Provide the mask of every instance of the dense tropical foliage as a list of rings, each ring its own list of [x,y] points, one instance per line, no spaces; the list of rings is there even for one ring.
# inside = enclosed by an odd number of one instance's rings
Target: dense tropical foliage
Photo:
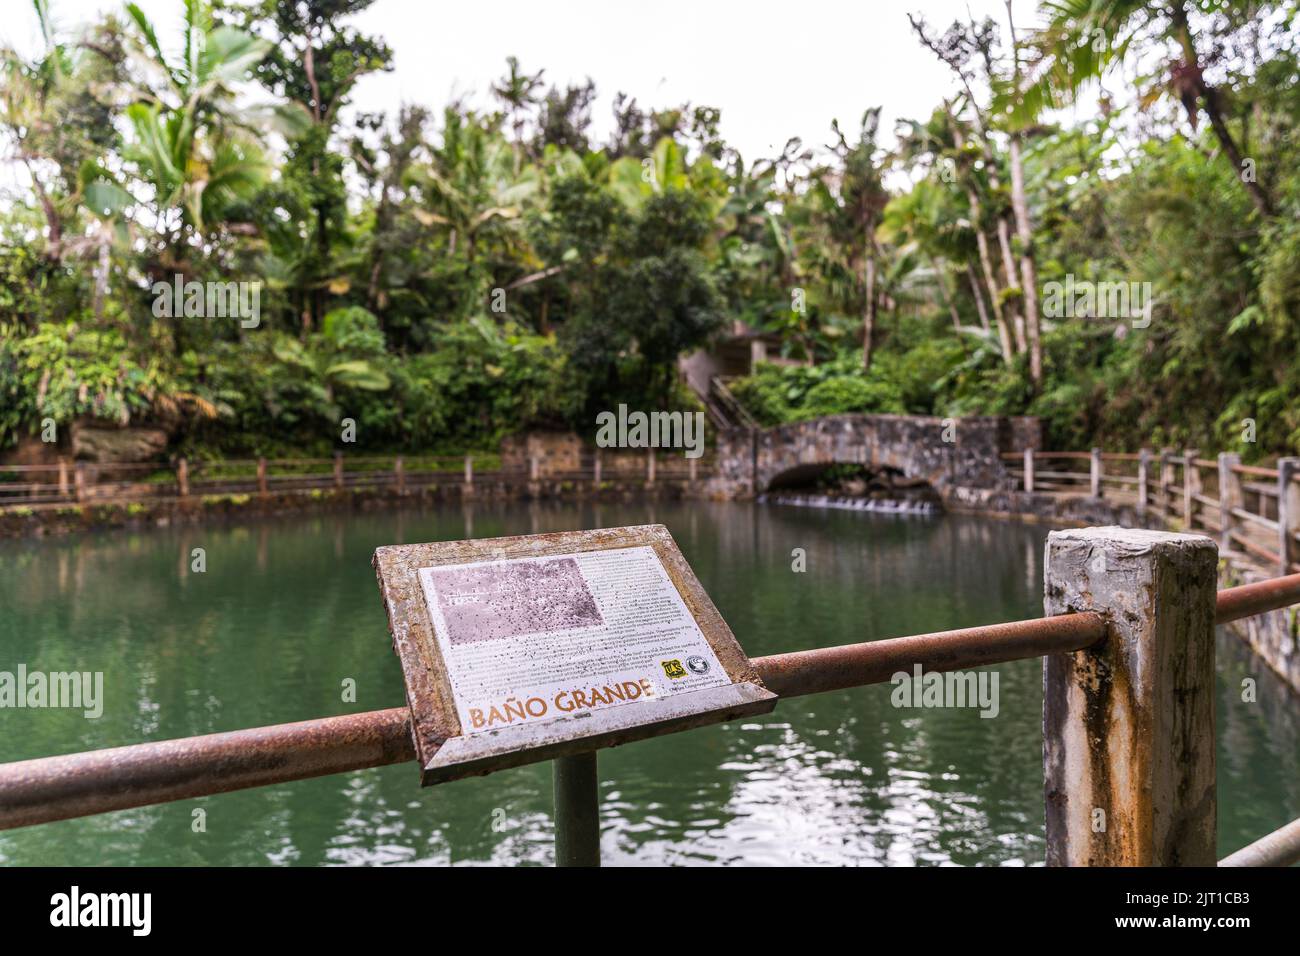
[[[733,392],[764,423],[856,410],[934,414],[1040,414],[1054,443],[1067,447],[1191,445],[1261,459],[1300,451],[1300,60],[1295,3],[1248,0],[1050,0],[1035,27],[980,19],[939,28],[913,17],[917,47],[952,70],[954,93],[930,114],[900,123],[887,149],[874,105],[889,92],[864,90],[864,113],[835,122],[822,145],[791,140],[777,157],[743,157],[720,138],[718,110],[687,103],[654,110],[620,94],[608,141],[592,137],[593,85],[555,86],[511,57],[491,91],[496,108],[402,106],[389,114],[357,113],[348,102],[362,76],[393,68],[390,49],[349,24],[372,0],[177,1],[184,33],[174,44],[133,4],[66,37],[55,32],[47,0],[34,0],[45,43],[35,57],[0,47],[0,141],[22,188],[0,205],[0,447],[79,418],[165,423],[184,450],[241,453],[328,448],[349,417],[362,447],[437,450],[481,447],[527,425],[589,428],[596,411],[624,402],[644,408],[693,404],[675,363],[740,321],[770,334],[793,365],[762,365]],[[258,323],[158,312],[156,286],[179,282],[261,282]],[[1149,283],[1152,307],[1142,316],[1061,313],[1049,287],[1064,282]],[[1093,119],[1062,126],[1057,108],[1074,101]]]

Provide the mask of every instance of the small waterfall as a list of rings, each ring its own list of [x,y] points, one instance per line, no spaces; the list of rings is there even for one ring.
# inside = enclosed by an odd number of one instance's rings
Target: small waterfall
[[[938,515],[944,511],[939,501],[913,498],[846,497],[821,494],[806,494],[776,493],[759,495],[756,500],[760,503],[801,507],[824,508],[902,515]]]

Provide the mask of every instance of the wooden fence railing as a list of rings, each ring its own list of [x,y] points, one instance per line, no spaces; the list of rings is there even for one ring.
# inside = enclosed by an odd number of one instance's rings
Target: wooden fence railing
[[[1300,458],[1282,458],[1276,468],[1243,465],[1237,454],[1221,453],[1214,459],[1199,458],[1196,450],[1125,453],[1089,452],[1047,452],[1030,450],[1002,455],[1026,492],[1085,493],[1095,498],[1131,505],[1185,530],[1205,532],[1217,538],[1222,551],[1244,552],[1276,569],[1282,575],[1300,570]]]
[[[712,454],[689,460],[680,451],[650,449],[639,453],[589,451],[567,467],[556,467],[536,457],[521,463],[505,464],[500,455],[483,453],[460,456],[353,456],[337,454],[329,458],[246,459],[211,461],[176,460],[174,464],[154,463],[101,464],[63,460],[49,465],[0,465],[0,506],[45,506],[184,498],[192,496],[244,494],[257,495],[355,489],[390,489],[399,493],[431,486],[460,486],[465,489],[496,484],[523,486],[537,481],[597,484],[696,482],[713,474]]]

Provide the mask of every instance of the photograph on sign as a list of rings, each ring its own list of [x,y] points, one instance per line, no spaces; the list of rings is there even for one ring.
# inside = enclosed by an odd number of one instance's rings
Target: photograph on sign
[[[403,665],[424,781],[431,783],[771,710],[776,698],[767,692],[665,529],[650,527],[380,548],[375,559],[396,648]]]

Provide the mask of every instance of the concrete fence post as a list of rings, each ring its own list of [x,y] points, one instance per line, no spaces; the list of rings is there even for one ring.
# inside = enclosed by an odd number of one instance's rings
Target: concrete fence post
[[[1199,473],[1194,463],[1197,452],[1195,449],[1183,449],[1183,508],[1184,530],[1188,532],[1194,532],[1197,503],[1194,496],[1199,490]]]
[[[344,487],[344,462],[342,452],[334,452],[333,471],[334,483],[335,489],[342,490]]]
[[[1035,481],[1034,470],[1035,461],[1034,450],[1032,447],[1025,447],[1023,454],[1023,488],[1026,493],[1033,493]]]
[[[655,483],[656,463],[655,448],[647,449],[646,480],[647,487],[652,487]]]
[[[1092,497],[1099,498],[1103,497],[1102,486],[1102,468],[1101,449],[1093,448],[1090,453],[1090,493]]]
[[[534,455],[529,457],[529,482],[535,482],[539,481],[540,467],[538,456]]]
[[[60,457],[58,464],[58,493],[61,498],[66,498],[69,492],[68,469],[68,462],[66,458]]]
[[[1297,545],[1296,535],[1300,530],[1300,485],[1294,480],[1300,471],[1300,458],[1288,457],[1278,460],[1278,484],[1279,574],[1284,575],[1290,574],[1290,568],[1300,557],[1300,549]]]
[[[1173,484],[1174,466],[1172,459],[1172,449],[1163,447],[1160,453],[1160,493],[1159,498],[1163,517],[1167,522],[1172,513],[1172,498],[1171,489]]]
[[[602,456],[601,451],[598,447],[594,452],[593,473],[593,482],[598,491],[602,478]]]
[[[1139,450],[1138,473],[1138,488],[1137,493],[1138,497],[1137,506],[1140,513],[1145,513],[1150,503],[1150,466],[1152,454],[1146,447]]]
[[[176,469],[178,489],[178,493],[180,497],[187,497],[189,494],[189,474],[188,461],[183,457],[178,460]]]
[[[267,460],[263,457],[257,458],[257,482],[259,495],[265,497],[268,492],[267,469]]]
[[[78,502],[84,500],[86,493],[85,470],[82,462],[76,462],[74,465],[74,479],[75,497]]]
[[[1045,610],[1048,615],[1094,611],[1107,621],[1107,637],[1094,647],[1069,654],[1048,654],[1044,664],[1044,761],[1048,866],[1215,866],[1216,812],[1214,689],[1217,546],[1208,536],[1109,527],[1051,532],[1046,547]]]
[[[1219,544],[1221,553],[1226,553],[1235,547],[1232,535],[1237,526],[1238,520],[1233,512],[1242,507],[1244,501],[1240,476],[1232,469],[1241,463],[1240,455],[1226,452],[1218,454],[1218,481],[1220,509],[1220,531]]]
[[[402,456],[396,456],[394,463],[394,472],[398,494],[404,493],[405,487],[404,460]]]
[[[688,478],[689,484],[693,487],[697,482],[697,458],[688,458]]]
[[[474,481],[473,456],[467,455],[464,458],[464,485],[468,488],[472,488]]]

